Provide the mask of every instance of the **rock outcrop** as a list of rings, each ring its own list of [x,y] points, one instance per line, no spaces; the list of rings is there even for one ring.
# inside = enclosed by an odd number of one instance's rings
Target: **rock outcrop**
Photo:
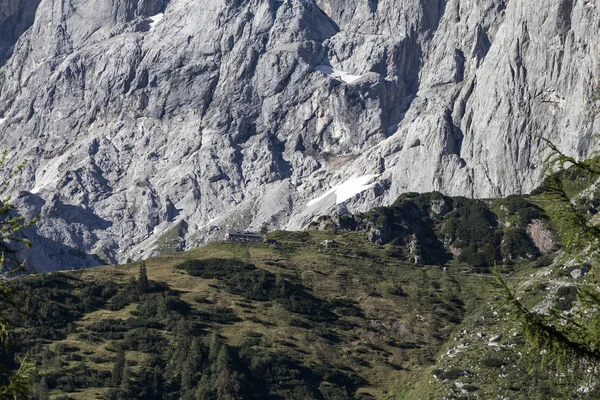
[[[211,238],[223,237],[227,229],[257,228],[266,223],[273,227],[303,228],[315,215],[333,210],[363,211],[373,206],[389,204],[402,192],[438,190],[451,195],[486,197],[526,192],[539,183],[543,144],[536,135],[547,137],[572,154],[584,157],[590,150],[590,139],[597,125],[592,99],[599,73],[600,39],[596,34],[600,20],[597,0],[565,0],[537,3],[527,0],[363,0],[352,5],[336,0],[259,0],[245,1],[205,0],[5,0],[0,8],[0,145],[7,148],[11,165],[30,160],[13,190],[24,215],[43,214],[34,236],[41,246],[57,249],[42,261],[32,252],[30,262],[43,271],[143,258],[173,242],[180,248],[191,248]]]

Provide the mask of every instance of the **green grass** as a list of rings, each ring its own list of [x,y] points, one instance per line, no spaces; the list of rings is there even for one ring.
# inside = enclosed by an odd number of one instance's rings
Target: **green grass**
[[[156,251],[162,253],[175,252],[181,250],[181,245],[184,228],[184,223],[181,221],[170,229],[158,239],[155,247]]]
[[[239,321],[231,323],[205,322],[207,332],[218,331],[229,346],[241,346],[249,336],[260,334],[260,348],[291,357],[300,364],[322,363],[354,371],[365,383],[356,391],[378,398],[400,398],[405,389],[435,363],[435,357],[445,342],[458,329],[461,320],[468,312],[481,278],[467,275],[457,276],[434,266],[418,267],[388,255],[386,248],[370,244],[359,232],[336,234],[318,231],[304,233],[275,232],[269,236],[278,239],[279,245],[228,243],[213,243],[189,252],[170,254],[146,261],[149,280],[167,284],[191,309],[204,313],[221,308],[230,308]],[[231,291],[223,280],[195,277],[176,267],[185,261],[215,258],[239,260],[279,276],[305,293],[328,305],[333,317],[325,320],[314,320],[313,316],[288,311],[279,301],[259,301],[246,298]],[[99,343],[90,343],[90,326],[103,320],[131,318],[139,306],[136,302],[122,309],[111,311],[105,306],[84,313],[74,321],[66,339],[40,342],[41,348],[52,348],[58,343],[68,343],[81,359],[60,368],[66,371],[72,365],[83,364],[93,369],[111,369],[110,361],[114,356],[114,346],[119,340],[102,339]],[[102,286],[106,281],[124,284],[138,274],[138,266],[133,264],[58,274],[67,278]],[[103,387],[64,391],[76,399],[103,393]],[[149,356],[141,352],[127,352],[127,359],[135,362],[134,375]],[[321,248],[320,241],[324,239],[334,239],[339,246],[329,249]]]
[[[137,264],[114,266],[21,279],[13,281],[49,323],[57,322],[55,331],[27,323],[22,317],[15,317],[22,349],[28,348],[39,369],[39,375],[52,377],[51,397],[66,394],[79,400],[110,397],[106,375],[112,368],[118,347],[124,343],[134,343],[125,356],[131,367],[132,383],[141,382],[145,370],[160,357],[165,376],[170,376],[172,398],[178,398],[179,376],[165,359],[176,354],[183,322],[195,327],[195,334],[207,347],[213,332],[241,358],[248,357],[253,361],[238,368],[247,376],[259,379],[249,371],[271,357],[273,365],[289,365],[285,377],[271,383],[268,390],[281,391],[274,398],[294,398],[289,390],[305,385],[316,399],[348,398],[330,394],[345,386],[350,398],[401,399],[480,398],[557,398],[556,378],[538,370],[531,379],[529,363],[518,356],[519,337],[507,328],[497,295],[492,292],[493,276],[454,258],[443,265],[416,265],[406,260],[407,249],[389,243],[381,247],[368,241],[365,230],[339,231],[273,232],[266,237],[277,241],[276,245],[216,242],[184,253],[170,253],[146,261],[147,274],[157,291],[131,301],[139,268]],[[529,308],[556,302],[557,287],[571,278],[566,274],[521,258],[501,267],[506,279]],[[462,199],[458,203],[481,210],[484,205],[497,216],[498,230],[522,229],[537,211],[529,201],[515,198],[472,203]],[[447,218],[443,216],[426,219],[430,232],[439,235]],[[405,197],[427,211],[429,197],[414,195]],[[144,340],[156,340],[162,350],[158,355],[144,347]],[[56,381],[57,374],[72,374],[74,382]],[[322,240],[335,240],[336,246],[324,249]],[[284,381],[293,375],[300,378],[286,388]],[[308,309],[293,304],[309,299]],[[124,331],[102,331],[123,324]],[[458,231],[468,229],[468,224],[458,224]],[[388,215],[386,210],[379,210],[374,216]],[[314,304],[326,311],[319,316]],[[51,363],[43,355],[54,354]],[[264,388],[265,382],[255,384],[256,388]]]

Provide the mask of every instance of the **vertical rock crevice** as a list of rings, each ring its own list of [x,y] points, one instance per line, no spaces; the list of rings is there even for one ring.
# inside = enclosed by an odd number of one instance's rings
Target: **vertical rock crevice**
[[[36,12],[41,0],[3,0],[0,5],[0,67],[5,64],[7,60],[11,57],[14,51],[16,43],[23,33],[27,31],[33,24]]]
[[[254,229],[267,221],[272,227],[303,228],[317,213],[329,213],[335,206],[355,212],[390,203],[402,192],[438,189],[448,194],[480,196],[527,192],[539,181],[540,142],[530,138],[533,133],[557,140],[563,151],[586,151],[595,122],[588,101],[597,71],[599,38],[593,31],[600,21],[597,10],[572,0],[536,4],[528,0],[403,0],[363,0],[350,10],[341,0],[240,1],[208,0],[109,0],[57,2],[46,0],[7,0],[0,5],[0,53],[18,41],[22,43],[0,67],[0,147],[11,149],[11,162],[32,159],[17,186],[45,202],[85,203],[87,218],[64,222],[55,213],[40,223],[38,236],[91,254],[98,248],[112,260],[136,259],[154,254],[156,241],[183,221],[188,224],[185,247],[218,237],[229,227]],[[364,190],[333,206],[330,200],[317,201],[320,196],[356,179],[368,179]],[[72,238],[75,232],[89,238],[76,243]],[[59,260],[64,263],[69,253],[61,247]]]

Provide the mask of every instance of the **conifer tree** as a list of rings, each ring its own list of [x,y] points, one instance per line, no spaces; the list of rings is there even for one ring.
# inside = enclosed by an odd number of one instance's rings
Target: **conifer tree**
[[[504,296],[508,311],[507,315],[510,322],[518,328],[528,347],[527,354],[539,355],[542,360],[533,360],[540,366],[553,369],[560,379],[573,382],[585,376],[586,385],[593,386],[599,382],[595,372],[600,368],[600,286],[595,278],[600,262],[600,226],[595,223],[587,208],[581,206],[588,202],[589,195],[599,191],[598,179],[600,175],[600,154],[595,152],[590,159],[581,161],[563,154],[553,143],[546,141],[551,154],[546,160],[546,178],[541,188],[544,207],[551,220],[562,247],[562,262],[571,260],[588,263],[592,269],[579,288],[577,304],[570,313],[552,312],[548,315],[533,312],[524,305],[502,277],[496,272],[498,286]],[[567,193],[566,184],[574,180],[587,183],[591,188],[587,198],[575,198]]]
[[[214,364],[213,365],[215,373],[218,373],[230,367],[232,360],[229,349],[227,345],[221,345],[218,355]]]
[[[52,367],[53,363],[54,354],[53,353],[50,349],[46,347],[42,352],[42,360],[41,365],[44,371],[44,375],[48,373],[48,369]]]
[[[14,299],[15,294],[1,278],[16,272],[25,270],[24,264],[18,259],[17,254],[21,249],[20,245],[31,246],[30,241],[21,234],[22,230],[36,223],[39,217],[28,220],[21,216],[13,216],[15,207],[11,202],[11,198],[5,194],[12,180],[21,170],[25,166],[26,160],[13,169],[6,170],[5,165],[7,154],[5,150],[0,156],[0,174],[4,174],[4,179],[0,180],[0,304],[7,304],[12,307],[16,308],[16,303]],[[30,378],[35,366],[24,357],[20,361],[20,367],[15,373],[8,372],[4,360],[0,358],[0,398],[28,398],[32,388]],[[0,348],[7,348],[10,341],[10,328],[6,321],[5,313],[0,311]]]
[[[234,400],[242,398],[243,389],[242,388],[243,377],[231,368],[228,367],[223,369],[217,374],[215,375],[214,390],[217,394],[217,398],[221,400]]]
[[[217,333],[213,332],[211,339],[209,350],[208,361],[212,363],[216,360],[219,353],[221,347],[221,343]]]
[[[145,293],[148,291],[149,283],[147,275],[147,271],[145,261],[142,261],[140,265],[139,274],[139,276],[137,282],[137,290],[140,295]]]
[[[119,387],[119,395],[120,399],[127,400],[132,398],[132,389],[130,379],[130,375],[131,373],[129,365],[125,359],[122,372],[121,381]]]
[[[211,383],[208,374],[204,373],[202,376],[196,388],[195,393],[195,400],[208,400],[212,398],[212,392]]]
[[[49,392],[46,377],[42,377],[36,389],[37,400],[48,400],[49,398]]]
[[[123,348],[119,346],[116,357],[111,374],[111,380],[112,386],[116,388],[120,386],[123,380],[123,375],[126,363],[125,352]]]
[[[194,371],[189,360],[191,359],[188,357],[182,368],[181,375],[181,392],[186,393],[190,392],[193,388],[193,379]]]
[[[282,277],[280,273],[276,273],[276,279],[275,284],[278,292],[278,296],[285,297],[287,293],[286,282],[284,278]]]
[[[199,370],[201,366],[202,355],[201,350],[200,344],[198,338],[194,337],[191,342],[188,352],[187,357],[182,369],[181,376],[181,387],[183,392],[191,392],[194,387],[195,383],[196,375]]]

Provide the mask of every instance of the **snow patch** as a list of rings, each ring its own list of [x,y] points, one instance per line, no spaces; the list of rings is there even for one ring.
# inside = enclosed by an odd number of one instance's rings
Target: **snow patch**
[[[4,124],[6,120],[6,118],[0,118],[0,125]]]
[[[349,84],[353,83],[362,77],[364,75],[352,75],[346,72],[339,70],[335,69],[328,65],[320,65],[315,67],[315,71],[321,72],[332,78],[344,81],[344,82]]]
[[[306,207],[309,207],[317,203],[332,194],[335,194],[336,198],[336,204],[340,204],[362,192],[374,186],[376,182],[371,182],[380,175],[364,175],[366,176],[354,177],[349,179],[342,183],[335,186],[319,197],[308,202]]]
[[[149,18],[151,22],[150,25],[150,31],[153,31],[156,26],[164,17],[164,13],[160,13],[150,17]]]

